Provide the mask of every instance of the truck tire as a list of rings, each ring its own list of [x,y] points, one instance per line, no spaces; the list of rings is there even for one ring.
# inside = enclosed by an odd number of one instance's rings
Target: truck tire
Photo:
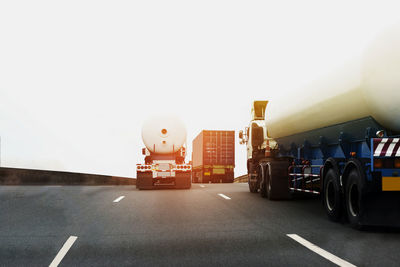
[[[267,185],[267,181],[266,168],[264,165],[260,165],[257,173],[258,173],[257,181],[260,181],[260,196],[264,198],[267,198],[268,196]]]
[[[136,184],[136,188],[140,190],[145,189],[152,189],[154,188],[153,183],[152,173],[140,172],[138,172],[137,175]]]
[[[285,161],[272,161],[267,163],[267,167],[265,169],[265,174],[266,192],[268,199],[273,200],[278,200],[289,199],[290,197],[289,189],[288,184],[288,170],[289,164]]]
[[[224,176],[223,181],[223,183],[233,183],[234,181],[234,177],[233,173],[228,173]]]
[[[361,219],[364,214],[365,210],[365,197],[363,193],[363,189],[364,184],[362,180],[362,177],[356,169],[352,169],[348,175],[345,187],[345,200],[347,215],[347,217],[351,226],[356,229],[362,229],[363,225]]]
[[[340,220],[343,210],[342,196],[340,191],[339,178],[336,173],[333,169],[329,169],[324,178],[323,191],[323,195],[322,199],[324,208],[329,219],[336,222]]]
[[[189,173],[176,173],[175,180],[175,188],[178,189],[190,189],[191,187],[191,174]]]
[[[249,190],[251,193],[257,193],[259,188],[258,187],[257,182],[249,181],[248,180]]]
[[[251,181],[250,176],[251,178],[251,174],[248,171],[248,179],[249,191],[252,193],[257,193],[259,188],[259,183],[256,181]]]
[[[199,176],[198,172],[192,172],[192,183],[199,183],[199,177],[197,176]]]
[[[247,164],[248,178],[249,191],[252,193],[257,193],[260,185],[259,175],[259,173],[256,181],[253,181],[250,179],[253,172],[253,168],[256,168],[252,162],[248,160]]]

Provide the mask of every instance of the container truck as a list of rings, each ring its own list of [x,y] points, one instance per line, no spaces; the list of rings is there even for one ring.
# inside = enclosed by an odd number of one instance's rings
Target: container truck
[[[192,182],[197,183],[207,183],[211,182],[216,183],[222,182],[227,183],[232,183],[234,179],[234,174],[235,160],[234,156],[235,150],[235,131],[202,130],[199,134],[193,141],[192,162],[193,169]]]
[[[142,150],[142,154],[145,156],[144,160],[144,164],[137,164],[136,169],[137,173],[136,188],[141,189],[175,188],[188,189],[191,187],[191,164],[185,163],[186,149],[186,130],[182,121],[175,117],[171,116],[161,116],[149,119],[145,122],[142,128],[142,139],[145,146]]]
[[[271,101],[254,101],[251,112],[252,116],[248,127],[239,132],[240,143],[247,146],[247,165],[249,190],[254,193],[259,192],[261,196],[274,200],[291,198],[296,191],[320,196],[327,215],[333,222],[347,218],[352,227],[360,229],[363,225],[386,224],[398,226],[400,207],[400,40],[400,28],[396,27],[382,34],[366,51],[362,58],[326,79],[318,81],[292,95]]]

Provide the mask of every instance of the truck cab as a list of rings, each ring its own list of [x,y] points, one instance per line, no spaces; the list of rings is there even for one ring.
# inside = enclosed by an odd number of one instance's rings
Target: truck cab
[[[239,133],[240,144],[246,144],[247,162],[247,166],[250,190],[253,191],[257,191],[259,186],[257,180],[258,175],[257,170],[260,160],[266,157],[270,157],[273,150],[277,149],[277,144],[274,139],[268,137],[268,130],[265,121],[265,111],[269,101],[254,101],[251,111],[251,119],[249,124],[243,132],[242,129]]]

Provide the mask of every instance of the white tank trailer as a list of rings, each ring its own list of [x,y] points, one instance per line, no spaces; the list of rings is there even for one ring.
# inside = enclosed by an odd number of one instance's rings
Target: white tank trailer
[[[192,170],[191,165],[185,163],[186,149],[186,129],[184,124],[179,118],[172,116],[159,116],[150,118],[143,124],[142,131],[142,139],[145,146],[142,150],[142,153],[145,157],[144,164],[137,164],[137,176],[136,187],[139,189],[175,188],[187,189],[191,187],[191,174]]]
[[[252,193],[260,192],[261,196],[276,199],[288,198],[295,193],[307,193],[320,195],[327,214],[331,220],[340,221],[343,214],[354,228],[358,228],[366,224],[394,224],[398,227],[400,206],[400,45],[400,25],[391,28],[379,35],[368,48],[364,55],[334,74],[280,99],[268,101],[253,101],[252,118],[248,127],[239,133],[241,143],[247,144],[247,160],[249,188]],[[370,211],[371,206],[377,207],[383,214],[372,216],[376,210]],[[377,202],[389,196],[395,197],[390,201]],[[380,222],[377,218],[387,218]],[[392,221],[387,221],[393,214]]]

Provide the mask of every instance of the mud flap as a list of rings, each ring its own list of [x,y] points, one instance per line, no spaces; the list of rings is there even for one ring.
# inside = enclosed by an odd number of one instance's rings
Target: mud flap
[[[377,193],[368,193],[365,197],[365,211],[361,219],[362,224],[368,226],[377,226],[396,227],[400,227],[400,192],[379,192]]]

